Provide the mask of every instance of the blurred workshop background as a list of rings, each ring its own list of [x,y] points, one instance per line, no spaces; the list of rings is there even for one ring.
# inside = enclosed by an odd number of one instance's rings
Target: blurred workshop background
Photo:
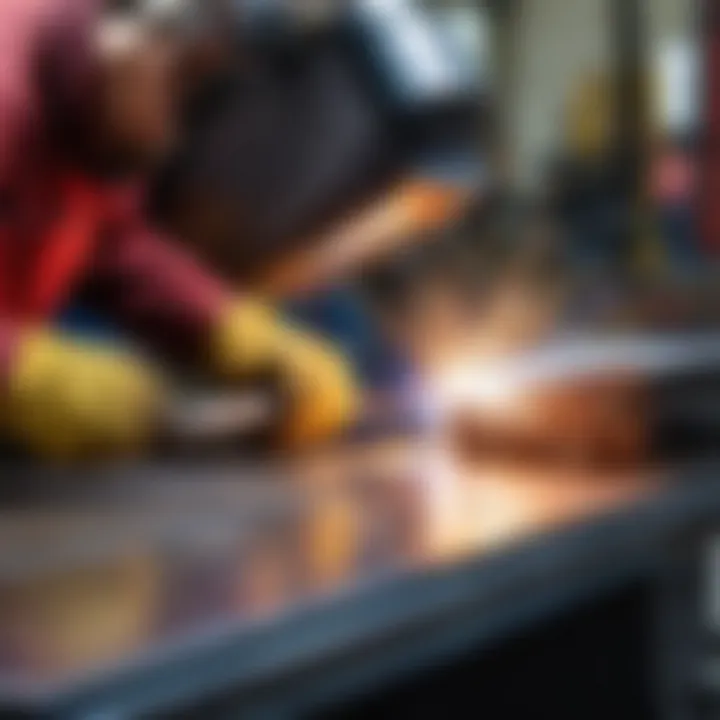
[[[122,205],[92,204],[123,242],[105,243],[54,313],[32,318],[9,310],[28,275],[15,271],[3,244],[15,229],[15,196],[1,194],[0,309],[37,351],[19,341],[5,354],[5,325],[0,323],[0,368],[11,367],[7,407],[2,405],[0,508],[0,717],[81,720],[170,717],[274,720],[371,717],[590,720],[715,720],[720,718],[720,280],[720,152],[720,1],[701,0],[0,0],[0,183],[22,196],[28,186],[5,177],[54,177],[70,143],[93,135],[55,81],[46,84],[31,121],[10,112],[34,96],[16,71],[30,57],[47,73],[45,52],[24,52],[46,36],[31,30],[41,7],[59,8],[66,60],[82,45],[80,27],[112,61],[93,81],[107,82],[102,141],[124,127],[124,162],[150,137],[154,152],[165,142],[157,107],[172,107],[179,119],[174,145],[144,177],[140,221]],[[39,142],[4,173],[19,129],[68,107],[47,155]],[[69,156],[100,187],[123,173],[82,144]],[[47,192],[20,224],[17,238],[32,238]],[[49,264],[62,275],[75,261],[61,250]],[[101,11],[90,25],[77,9],[96,2]],[[73,101],[90,74],[71,81]],[[115,444],[128,452],[103,456]]]

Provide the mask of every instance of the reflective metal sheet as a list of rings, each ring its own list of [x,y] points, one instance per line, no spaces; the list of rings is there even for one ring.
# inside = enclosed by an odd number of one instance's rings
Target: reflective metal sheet
[[[335,452],[269,471],[242,467],[150,467],[118,470],[89,484],[82,479],[56,489],[43,504],[36,499],[0,511],[0,689],[16,694],[44,694],[100,677],[206,636],[277,621],[301,607],[349,594],[364,584],[496,553],[526,537],[620,507],[656,487],[652,479],[641,476],[605,477],[589,472],[532,469],[507,465],[460,467],[438,446],[405,441]]]

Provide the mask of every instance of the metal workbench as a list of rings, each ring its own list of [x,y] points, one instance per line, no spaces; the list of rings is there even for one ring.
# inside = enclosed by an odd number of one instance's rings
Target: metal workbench
[[[181,708],[197,710],[231,694],[232,717],[301,717],[474,647],[478,648],[636,578],[650,578],[662,568],[671,537],[720,516],[720,466],[712,463],[676,469],[659,478],[533,477],[525,471],[476,470],[464,486],[439,476],[425,450],[405,445],[373,454],[269,471],[262,478],[250,466],[119,469],[94,480],[59,481],[36,492],[28,479],[22,492],[6,498],[0,517],[0,706],[7,716],[20,712],[36,717],[103,718],[154,716]],[[493,532],[460,538],[442,529],[461,527],[455,515],[462,510],[496,522]],[[529,496],[523,515],[501,513],[510,499]]]

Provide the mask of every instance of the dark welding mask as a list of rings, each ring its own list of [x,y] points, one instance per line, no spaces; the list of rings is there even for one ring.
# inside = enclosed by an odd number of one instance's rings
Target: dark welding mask
[[[184,149],[171,164],[155,195],[160,216],[172,215],[174,206],[187,213],[190,198],[205,194],[205,203],[223,207],[211,215],[225,217],[222,246],[232,245],[234,237],[241,237],[234,264],[252,267],[256,256],[277,255],[335,222],[406,177],[460,185],[462,196],[482,182],[477,146],[480,133],[478,110],[482,96],[482,64],[473,34],[481,20],[475,9],[460,17],[453,8],[437,11],[410,0],[232,0],[232,28],[241,46],[252,46],[253,63],[243,50],[239,71],[230,78],[229,87],[202,110],[202,119],[191,126]],[[185,4],[185,22],[197,31],[209,26],[189,0],[146,0],[157,3],[173,3],[175,13]],[[217,0],[199,0],[201,11],[210,12]]]
[[[480,124],[479,112],[483,89],[484,45],[482,16],[475,6],[431,2],[421,0],[144,0],[147,10],[172,22],[181,22],[191,31],[200,31],[220,18],[233,25],[240,42],[267,56],[292,52],[324,37],[332,36],[343,50],[378,110],[383,114],[399,145],[406,146],[411,153],[438,156],[463,155],[478,136]]]

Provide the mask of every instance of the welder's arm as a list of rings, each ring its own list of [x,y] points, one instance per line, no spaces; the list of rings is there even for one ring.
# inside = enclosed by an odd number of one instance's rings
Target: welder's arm
[[[99,251],[93,271],[94,297],[99,305],[108,309],[133,333],[174,359],[186,360],[229,385],[271,375],[279,378],[288,401],[287,416],[278,423],[284,445],[297,446],[323,439],[342,429],[355,415],[356,389],[347,364],[334,348],[308,333],[287,324],[268,307],[249,297],[239,297],[228,291],[169,239],[140,226],[128,230],[113,242],[105,242]]]
[[[127,452],[137,449],[147,421],[152,417],[157,388],[152,371],[130,356],[75,343],[43,328],[23,326],[6,318],[0,318],[0,435],[6,440],[43,457],[66,459]],[[38,133],[42,136],[42,105],[39,100],[38,63],[41,55],[46,61],[55,50],[54,42],[83,31],[83,26],[78,21],[88,3],[72,0],[1,0],[0,5],[0,194],[13,184],[21,173],[25,154]],[[80,49],[75,41],[66,45],[74,51],[64,52],[55,70],[75,62]],[[56,94],[62,92],[58,82],[54,88]],[[64,19],[61,23],[55,21],[57,13]]]
[[[406,244],[421,239],[425,233],[444,223],[459,210],[467,195],[460,189],[426,181],[408,179],[385,195],[343,221],[314,242],[301,244],[302,249],[271,268],[260,281],[259,289],[274,296],[287,296],[312,290],[343,277],[362,267],[386,257]]]

